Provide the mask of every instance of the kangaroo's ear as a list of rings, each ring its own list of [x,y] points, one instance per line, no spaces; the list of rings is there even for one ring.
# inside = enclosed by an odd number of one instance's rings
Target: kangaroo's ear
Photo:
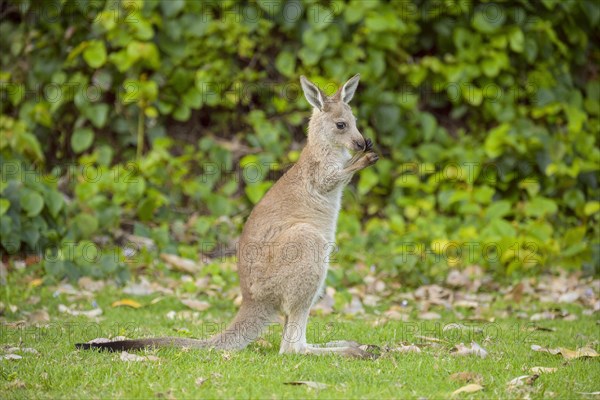
[[[343,86],[341,92],[341,98],[344,103],[349,103],[352,99],[357,88],[360,78],[360,74],[356,74],[356,75],[349,79]]]
[[[314,107],[322,111],[324,107],[324,99],[325,97],[319,88],[314,84],[308,80],[305,76],[301,76],[300,79],[301,84],[305,97],[310,104]]]

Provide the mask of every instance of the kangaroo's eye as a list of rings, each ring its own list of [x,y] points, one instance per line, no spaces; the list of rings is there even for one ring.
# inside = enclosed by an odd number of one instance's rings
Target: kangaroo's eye
[[[345,128],[346,127],[346,123],[344,122],[337,122],[336,125],[337,128],[340,129],[340,130]]]

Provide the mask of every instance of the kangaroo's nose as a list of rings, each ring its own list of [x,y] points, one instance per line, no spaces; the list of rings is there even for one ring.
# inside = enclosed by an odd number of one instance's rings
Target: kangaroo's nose
[[[361,140],[355,140],[353,141],[356,149],[359,150],[366,150],[367,144],[365,140],[363,139]]]

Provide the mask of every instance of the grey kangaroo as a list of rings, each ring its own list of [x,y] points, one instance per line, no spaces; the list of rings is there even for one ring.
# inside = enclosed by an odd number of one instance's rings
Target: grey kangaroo
[[[252,211],[243,229],[239,244],[238,271],[243,300],[239,312],[229,326],[223,332],[205,340],[169,337],[127,340],[99,343],[82,343],[75,346],[84,349],[96,348],[116,351],[158,347],[211,348],[235,350],[242,349],[259,337],[263,329],[281,312],[285,317],[280,353],[327,354],[332,353],[347,356],[366,357],[368,353],[355,342],[339,341],[321,345],[313,345],[306,342],[307,322],[311,308],[321,295],[328,268],[328,258],[335,236],[343,189],[351,179],[354,173],[376,163],[379,157],[372,149],[371,139],[365,139],[356,127],[356,120],[349,105],[359,83],[358,73],[346,82],[331,98],[303,76],[300,80],[306,100],[314,107],[308,129],[308,140],[298,160],[272,187]]]

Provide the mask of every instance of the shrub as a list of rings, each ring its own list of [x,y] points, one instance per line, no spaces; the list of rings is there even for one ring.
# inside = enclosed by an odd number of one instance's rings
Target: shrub
[[[597,273],[599,257],[598,121],[600,83],[598,79],[598,27],[600,8],[595,1],[556,1],[499,3],[450,1],[304,1],[212,2],[168,0],[140,1],[2,2],[1,91],[3,184],[0,206],[3,251],[11,253],[68,241],[92,240],[121,228],[156,240],[160,250],[196,256],[199,241],[209,244],[207,252],[237,236],[244,217],[288,164],[296,160],[309,108],[299,93],[298,75],[305,74],[330,92],[351,75],[361,72],[361,87],[354,102],[361,131],[375,142],[383,157],[374,168],[364,170],[350,190],[339,222],[337,263],[373,264],[390,276],[413,282],[438,278],[449,268],[479,263],[500,275],[516,272],[531,273],[557,266]],[[56,166],[77,166],[59,193],[56,182],[4,177],[14,161],[45,175]],[[88,274],[86,265],[74,263],[73,268],[56,268],[56,276]],[[360,280],[360,274],[334,272],[331,282]],[[96,181],[89,179],[91,171],[102,177]],[[106,273],[117,271],[111,263]]]

